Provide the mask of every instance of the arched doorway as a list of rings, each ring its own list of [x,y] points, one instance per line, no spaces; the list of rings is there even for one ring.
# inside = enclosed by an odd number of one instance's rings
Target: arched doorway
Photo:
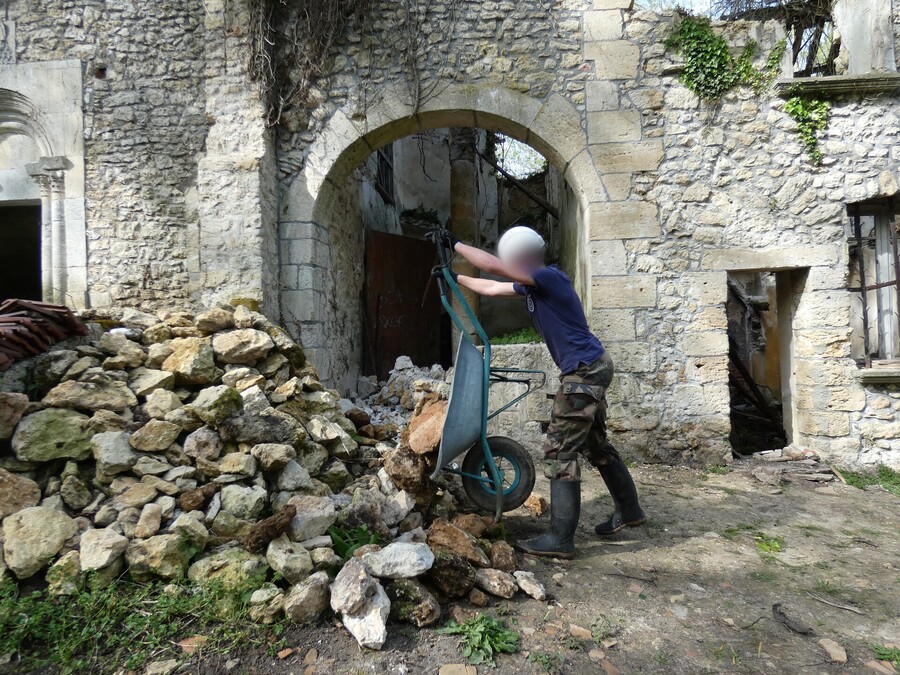
[[[564,247],[570,259],[570,273],[583,300],[588,303],[590,280],[587,262],[590,204],[609,198],[588,151],[580,112],[560,95],[543,102],[503,88],[450,86],[417,111],[401,103],[404,98],[385,96],[362,116],[342,109],[335,112],[307,155],[303,170],[283,185],[279,227],[281,280],[280,306],[282,322],[301,339],[325,380],[342,390],[352,389],[362,365],[364,324],[361,300],[365,243],[357,191],[350,181],[354,170],[382,147],[408,136],[438,129],[464,128],[498,132],[527,144],[539,151],[568,186]]]

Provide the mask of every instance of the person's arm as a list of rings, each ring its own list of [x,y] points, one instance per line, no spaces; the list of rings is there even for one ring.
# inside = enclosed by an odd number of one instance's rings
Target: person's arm
[[[458,284],[482,296],[499,297],[511,297],[516,295],[513,282],[503,282],[487,279],[476,278],[458,274],[457,279]]]
[[[477,268],[492,275],[506,278],[527,286],[535,286],[533,277],[529,274],[512,270],[497,257],[485,251],[461,242],[457,242],[453,249]]]

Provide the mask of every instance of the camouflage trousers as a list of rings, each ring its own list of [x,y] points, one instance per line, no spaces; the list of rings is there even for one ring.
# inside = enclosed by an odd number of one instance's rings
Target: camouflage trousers
[[[580,366],[576,371],[563,376],[553,402],[550,421],[544,445],[544,471],[548,478],[557,478],[567,480],[580,480],[579,456],[583,455],[588,462],[596,467],[607,465],[620,459],[618,452],[608,440],[606,427],[607,411],[606,391],[612,380],[614,369],[613,361],[607,352],[592,364]]]

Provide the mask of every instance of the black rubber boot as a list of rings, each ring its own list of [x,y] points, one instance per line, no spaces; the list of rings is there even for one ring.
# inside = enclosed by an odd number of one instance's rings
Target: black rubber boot
[[[615,504],[615,512],[607,521],[596,526],[594,531],[601,536],[613,535],[626,527],[636,527],[646,522],[646,516],[639,503],[636,487],[624,462],[619,460],[616,462],[598,467]]]
[[[572,559],[575,553],[574,536],[580,515],[581,489],[581,481],[553,479],[551,481],[550,530],[544,534],[517,544],[516,548],[525,553],[540,556]]]

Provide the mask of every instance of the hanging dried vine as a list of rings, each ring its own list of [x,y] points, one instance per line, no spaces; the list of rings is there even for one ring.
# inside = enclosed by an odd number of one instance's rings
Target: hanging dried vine
[[[288,108],[306,103],[312,86],[323,73],[335,43],[350,24],[360,17],[367,8],[370,0],[249,0],[250,20],[248,29],[250,46],[249,74],[258,85],[267,109],[266,116],[270,126],[277,125]]]

